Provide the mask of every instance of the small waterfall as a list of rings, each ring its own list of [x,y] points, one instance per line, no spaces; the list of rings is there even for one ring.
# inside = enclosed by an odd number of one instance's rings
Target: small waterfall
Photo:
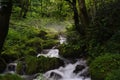
[[[41,56],[50,57],[55,57],[59,58],[59,50],[57,49],[50,49],[48,53],[47,54],[43,54],[41,53],[37,55],[37,57]]]
[[[61,35],[59,37],[60,44],[66,43],[67,39]]]
[[[59,50],[54,48],[56,48],[56,46],[53,46],[52,49],[45,49],[47,50],[44,49],[41,53],[37,55],[37,57],[41,56],[50,57],[54,57],[59,58],[60,57],[59,54]],[[66,38],[60,35],[59,38],[60,45],[61,44],[66,43]]]
[[[7,64],[7,67],[4,73],[15,73],[16,71],[17,63],[14,62],[12,63]]]
[[[84,60],[78,60],[76,63],[72,64],[71,63],[67,64],[66,65],[65,67],[61,67],[58,69],[51,70],[45,73],[44,75],[47,79],[48,80],[91,80],[88,75],[88,68],[86,64],[86,61]],[[80,67],[81,65],[81,69],[77,69],[77,65],[78,66]]]
[[[58,49],[54,49],[54,46],[52,49],[44,51],[40,54],[37,55],[37,57],[41,56],[50,57],[55,57],[59,58],[64,61],[65,65],[63,68],[62,66],[57,69],[52,70],[48,71],[44,74],[43,75],[45,78],[45,80],[91,80],[91,78],[89,76],[88,66],[86,65],[86,61],[82,59],[80,60],[76,60],[76,62],[72,64],[71,61],[64,58],[59,55],[59,51]],[[59,36],[60,44],[61,44],[65,43],[66,45],[66,38],[61,35]],[[35,79],[33,80],[39,80],[39,78]],[[46,52],[48,53],[43,53]]]

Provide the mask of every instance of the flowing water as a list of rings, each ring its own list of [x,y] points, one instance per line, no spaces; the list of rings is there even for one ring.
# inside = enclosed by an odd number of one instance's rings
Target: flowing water
[[[57,69],[52,70],[48,71],[42,75],[45,77],[45,80],[91,80],[91,78],[89,76],[88,70],[88,66],[86,65],[86,61],[82,59],[78,60],[76,60],[76,62],[72,64],[71,61],[68,60],[64,58],[59,55],[59,51],[60,50],[56,49],[53,48],[49,50],[48,53],[44,54],[46,53],[40,54],[38,54],[37,57],[41,56],[50,57],[56,57],[61,59],[66,63],[64,67],[62,66]],[[59,37],[60,43],[61,44],[66,43],[66,38],[60,35]],[[35,78],[37,79],[33,79],[36,80],[40,80],[40,78]]]
[[[12,63],[7,64],[7,67],[5,71],[3,72],[6,73],[10,73],[14,74],[16,72],[16,68],[17,64],[16,62],[12,62]]]
[[[61,67],[57,69],[51,70],[45,73],[44,75],[47,79],[48,80],[92,80],[88,77],[90,76],[86,76],[88,75],[88,66],[87,68],[85,60],[78,60],[77,62],[73,64],[71,63],[65,65],[65,67]],[[75,72],[76,69],[77,71],[76,67],[79,66],[84,66],[84,69],[81,70],[76,73]]]
[[[56,50],[54,46],[52,49],[47,49],[43,50],[40,54],[37,55],[37,57],[41,56],[50,57],[54,57],[59,58],[64,61],[65,64],[63,68],[63,66],[60,66],[58,69],[50,70],[43,74],[43,77],[45,78],[44,80],[86,80],[91,80],[89,76],[88,70],[88,66],[86,65],[86,61],[83,59],[79,59],[77,60],[73,63],[71,63],[71,61],[64,58],[59,55],[59,51],[57,48]],[[7,66],[6,71],[5,69],[5,73],[14,73],[12,74],[16,73],[16,69],[17,63],[15,62],[11,63],[10,62]],[[41,77],[37,76],[40,74],[35,73],[37,74],[31,75],[21,75],[21,77],[22,77],[26,80],[43,80]],[[60,35],[59,40],[60,40],[60,44],[66,43],[66,38]],[[36,77],[38,78],[35,78]]]

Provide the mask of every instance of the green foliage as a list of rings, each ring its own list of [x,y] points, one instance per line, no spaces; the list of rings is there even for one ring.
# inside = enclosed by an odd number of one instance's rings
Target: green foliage
[[[106,45],[107,49],[105,49],[109,52],[114,53],[120,53],[120,48],[119,50],[120,46],[120,31],[117,32],[108,40]]]
[[[38,52],[36,51],[41,51],[42,47],[41,45],[42,41],[40,38],[36,37],[37,38],[34,38],[36,34],[37,37],[37,34],[36,32],[34,33],[35,28],[31,27],[32,28],[28,27],[28,29],[25,27],[23,27],[23,29],[19,27],[20,28],[12,29],[14,28],[10,28],[7,38],[7,39],[4,46],[4,52],[3,50],[2,54],[13,55],[14,55],[14,57],[18,58],[27,54],[34,54]]]
[[[49,39],[51,40],[47,40],[43,41],[43,45],[44,49],[51,49],[51,48],[59,43],[59,41],[57,40]]]
[[[24,72],[25,68],[24,70],[25,67],[23,67],[23,63],[22,62],[18,62],[17,64],[16,73],[19,74],[24,74],[25,70]],[[24,66],[25,66],[25,65],[24,64]]]
[[[23,79],[19,76],[20,75],[13,74],[7,74],[3,75],[0,75],[0,80],[25,80]]]
[[[116,69],[118,70],[115,70],[108,74],[108,76],[104,79],[107,80],[120,80],[120,69]]]
[[[50,0],[22,0],[20,1],[16,0],[14,1],[13,12],[15,13],[12,13],[12,17],[16,18],[14,19],[19,19],[23,17],[24,19],[24,14],[28,13],[27,14],[25,17],[29,18],[30,17],[37,18],[38,16],[41,17],[50,17],[54,18],[52,17],[57,18],[63,20],[67,17],[68,18],[69,18],[68,15],[71,16],[71,9],[69,5],[66,1],[62,0],[52,0],[54,1]]]
[[[106,51],[106,47],[104,45],[100,45],[102,44],[95,42],[97,41],[93,39],[88,42],[89,43],[89,47],[88,45],[87,49],[89,57],[93,58],[92,59],[92,60],[98,56],[103,55]]]
[[[105,80],[106,76],[114,70],[118,69],[119,67],[120,69],[120,54],[107,54],[105,55],[97,57],[93,62],[92,60],[92,63],[90,65],[90,70],[91,76],[93,80]]]
[[[119,17],[120,19],[120,14],[119,16],[120,11],[119,7],[120,7],[119,3],[120,3],[118,0],[113,0],[115,1],[106,0],[109,2],[103,1],[104,2],[99,1],[96,3],[100,4],[100,6],[96,5],[97,9],[94,17],[94,21],[92,23],[90,28],[89,29],[90,33],[90,37],[91,39],[95,39],[97,43],[103,44],[107,42],[105,41],[108,41],[114,34],[120,30],[119,25],[120,27],[120,23],[118,22],[120,22]]]
[[[25,19],[25,22],[20,21],[16,21],[16,23],[14,23],[14,20],[12,20],[14,24],[11,24],[11,26],[9,30],[8,35],[5,42],[2,54],[3,56],[7,61],[7,62],[16,60],[17,59],[26,55],[35,55],[35,56],[43,50],[41,49],[51,48],[55,45],[58,44],[58,41],[54,39],[57,39],[57,33],[55,33],[49,30],[45,29],[41,29],[31,26]]]
[[[60,55],[66,58],[78,58],[84,55],[85,55],[84,49],[85,45],[85,41],[83,37],[81,37],[79,33],[76,31],[75,30],[73,26],[68,28],[67,29],[66,35],[67,37],[67,44],[64,44],[59,47],[60,53]]]

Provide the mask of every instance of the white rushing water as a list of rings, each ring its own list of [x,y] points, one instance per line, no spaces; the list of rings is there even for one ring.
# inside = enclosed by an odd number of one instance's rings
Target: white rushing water
[[[87,74],[88,70],[88,66],[87,68],[85,60],[78,60],[76,63],[72,64],[70,63],[65,66],[66,67],[61,67],[57,69],[51,70],[45,73],[44,75],[47,79],[48,80],[92,80],[88,77],[82,76],[86,74]],[[81,65],[86,67],[80,71],[77,72],[79,73],[76,73],[74,72],[76,68],[78,65]]]
[[[10,73],[14,74],[16,72],[16,68],[17,64],[16,62],[12,62],[12,63],[7,64],[6,71],[5,69],[4,73]]]
[[[61,59],[66,63],[64,67],[62,66],[57,69],[52,70],[48,71],[44,74],[42,75],[46,78],[44,80],[91,80],[91,78],[87,75],[89,75],[88,72],[88,66],[86,65],[86,61],[82,59],[81,60],[77,60],[74,64],[70,63],[70,61],[66,59],[61,57],[59,54],[59,50],[58,49],[54,49],[54,46],[53,48],[42,52],[43,53],[38,54],[37,57],[41,56],[50,57],[56,57]],[[66,45],[66,38],[60,35],[59,37],[60,43],[61,44],[65,43]],[[41,80],[43,79],[40,79],[40,76],[37,76],[39,77],[33,80]],[[80,70],[78,69],[76,68],[80,68]]]
[[[60,44],[66,43],[67,39],[64,37],[60,35],[59,38]]]
[[[59,50],[57,49],[53,49],[57,46],[52,47],[54,48],[48,50],[48,53],[47,50],[46,51],[47,53],[41,53],[37,55],[37,57],[41,56],[50,57],[54,57],[59,58]],[[66,38],[60,35],[59,38],[60,45],[61,44],[66,43]],[[44,49],[44,51],[45,51],[45,50]],[[42,50],[42,52],[43,52],[43,51]]]
[[[47,54],[43,54],[41,53],[37,55],[37,57],[41,56],[50,57],[55,57],[59,58],[59,50],[57,49],[50,49],[48,53]]]

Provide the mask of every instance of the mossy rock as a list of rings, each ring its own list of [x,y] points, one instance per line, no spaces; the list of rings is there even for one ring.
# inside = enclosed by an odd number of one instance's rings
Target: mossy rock
[[[23,61],[17,63],[16,73],[21,75],[25,74],[26,68],[26,66],[25,62],[21,62]]]
[[[97,57],[93,62],[92,60],[92,63],[90,65],[90,71],[92,79],[93,80],[105,80],[105,77],[114,70],[120,68],[120,54],[105,54],[105,55]]]
[[[25,73],[28,74],[33,74],[38,72],[37,67],[38,66],[37,63],[37,58],[32,56],[27,56],[25,59],[26,66],[26,70]]]
[[[3,75],[0,75],[0,80],[25,80],[23,79],[19,76],[20,75],[13,74],[7,74]]]
[[[5,60],[0,57],[0,73],[1,73],[5,70],[6,66],[6,64]]]
[[[44,40],[42,44],[43,44],[43,48],[46,49],[50,49],[54,46],[60,43],[59,42],[58,40],[50,39],[48,40]]]
[[[76,45],[72,45],[66,44],[68,45],[64,44],[59,47],[60,55],[65,58],[72,58],[70,59],[79,58],[81,56],[80,51],[81,53],[80,47]]]
[[[108,74],[106,78],[104,79],[107,80],[120,80],[120,69],[116,69],[118,70],[115,70]]]
[[[33,56],[27,56],[25,59],[26,67],[26,71],[25,69],[26,74],[30,74],[39,73],[41,72],[42,73],[52,69],[58,68],[60,66],[64,65],[64,62],[61,60],[57,58],[50,58],[41,56],[37,58]],[[20,64],[19,68],[21,66]]]
[[[55,69],[59,67],[64,65],[64,62],[58,58],[51,58],[40,56],[38,59],[38,65],[37,63],[38,67],[38,70],[41,72],[45,72],[49,70]]]

